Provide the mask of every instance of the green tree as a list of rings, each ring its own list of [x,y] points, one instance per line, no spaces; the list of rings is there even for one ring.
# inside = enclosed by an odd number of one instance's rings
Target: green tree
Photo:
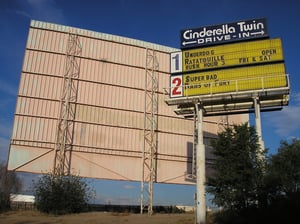
[[[281,141],[281,143],[277,154],[271,155],[269,159],[268,166],[265,183],[266,183],[267,190],[269,194],[272,198],[283,197],[289,197],[289,195],[300,192],[300,140],[296,139],[293,139],[290,144],[286,141]]]
[[[6,210],[10,208],[10,194],[13,193],[17,193],[21,190],[22,186],[22,182],[21,181],[18,177],[15,172],[9,171],[7,171],[6,166],[5,164],[1,163],[0,164],[0,211]]]
[[[34,185],[34,190],[36,199],[36,203],[37,209],[42,212],[55,214],[78,213],[84,211],[87,207],[88,201],[92,199],[94,195],[94,192],[83,179],[79,177],[74,175],[64,176],[55,176],[51,174],[44,174]]]
[[[222,224],[265,223],[285,223],[297,219],[300,211],[300,140],[295,139],[290,142],[282,141],[277,154],[271,155],[265,160],[263,159],[266,152],[261,150],[258,144],[258,137],[253,127],[244,124],[227,128],[222,132],[218,134],[218,138],[212,142],[213,152],[215,156],[214,171],[214,176],[208,179],[207,186],[208,191],[214,195],[214,202],[219,206],[224,207],[223,211],[215,215],[215,221]]]
[[[261,188],[263,184],[263,175],[264,159],[265,151],[260,149],[258,138],[255,128],[248,126],[248,123],[239,125],[235,125],[232,127],[228,127],[222,132],[218,134],[218,138],[212,141],[213,153],[215,157],[215,161],[213,165],[214,174],[207,182],[207,191],[214,195],[213,202],[226,210],[237,211],[243,210],[257,205],[259,198]]]
[[[300,140],[294,139],[290,142],[282,141],[277,154],[271,155],[269,157],[265,171],[264,184],[263,189],[261,192],[261,198],[264,198],[265,203],[263,207],[253,213],[248,215],[259,217],[259,223],[271,223],[275,224],[292,222],[299,217],[300,207]]]

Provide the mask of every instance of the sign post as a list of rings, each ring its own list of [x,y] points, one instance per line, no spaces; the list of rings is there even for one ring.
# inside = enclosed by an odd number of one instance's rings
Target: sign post
[[[201,104],[195,104],[198,120],[198,140],[196,150],[196,223],[199,224],[205,224],[206,222],[206,201],[205,184],[206,180],[205,165],[205,147],[203,139],[203,108]]]
[[[265,149],[264,144],[264,142],[262,136],[261,122],[260,109],[260,105],[259,101],[257,97],[256,97],[253,99],[254,103],[255,117],[255,121],[256,129],[259,141],[260,146],[260,150],[264,150]],[[266,159],[264,158],[259,158],[264,160]]]

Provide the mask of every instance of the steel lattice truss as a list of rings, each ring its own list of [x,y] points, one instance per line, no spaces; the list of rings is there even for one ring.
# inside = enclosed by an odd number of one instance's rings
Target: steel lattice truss
[[[158,73],[157,73],[159,66],[156,55],[154,50],[146,49],[146,55],[145,78],[145,91],[144,132],[144,147],[142,155],[142,170],[141,193],[141,214],[145,208],[148,210],[148,215],[152,215],[153,211],[152,209],[153,203],[153,184],[156,180],[156,166],[157,144],[157,127],[158,105]]]
[[[76,109],[75,105],[77,98],[78,81],[80,68],[80,58],[78,57],[81,53],[82,49],[81,45],[79,41],[78,35],[69,33],[67,46],[65,72],[63,79],[64,79],[62,92],[60,113],[59,115],[55,147],[54,170],[54,175],[62,176],[63,175],[70,175],[70,166],[71,160],[70,158],[72,147],[75,114]]]

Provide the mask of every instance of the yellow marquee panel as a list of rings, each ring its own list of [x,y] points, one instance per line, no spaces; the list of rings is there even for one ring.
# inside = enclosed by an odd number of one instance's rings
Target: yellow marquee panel
[[[212,94],[220,93],[233,92],[252,90],[265,89],[285,87],[287,86],[287,81],[285,71],[285,67],[283,63],[273,64],[239,68],[219,70],[208,72],[202,72],[190,74],[184,74],[182,78],[183,78],[183,96],[190,96]]]
[[[281,39],[277,38],[278,39],[271,39],[256,41],[223,45],[219,46],[212,47],[200,48],[184,51],[182,53],[182,72],[191,71],[213,69],[219,68],[223,68],[233,66],[239,66],[255,64],[267,63],[284,60]]]

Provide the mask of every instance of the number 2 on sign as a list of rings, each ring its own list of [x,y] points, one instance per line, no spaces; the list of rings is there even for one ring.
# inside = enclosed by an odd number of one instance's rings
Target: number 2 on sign
[[[177,75],[175,76],[171,76],[171,95],[169,96],[174,97],[178,97],[183,96],[182,85],[182,75]]]

